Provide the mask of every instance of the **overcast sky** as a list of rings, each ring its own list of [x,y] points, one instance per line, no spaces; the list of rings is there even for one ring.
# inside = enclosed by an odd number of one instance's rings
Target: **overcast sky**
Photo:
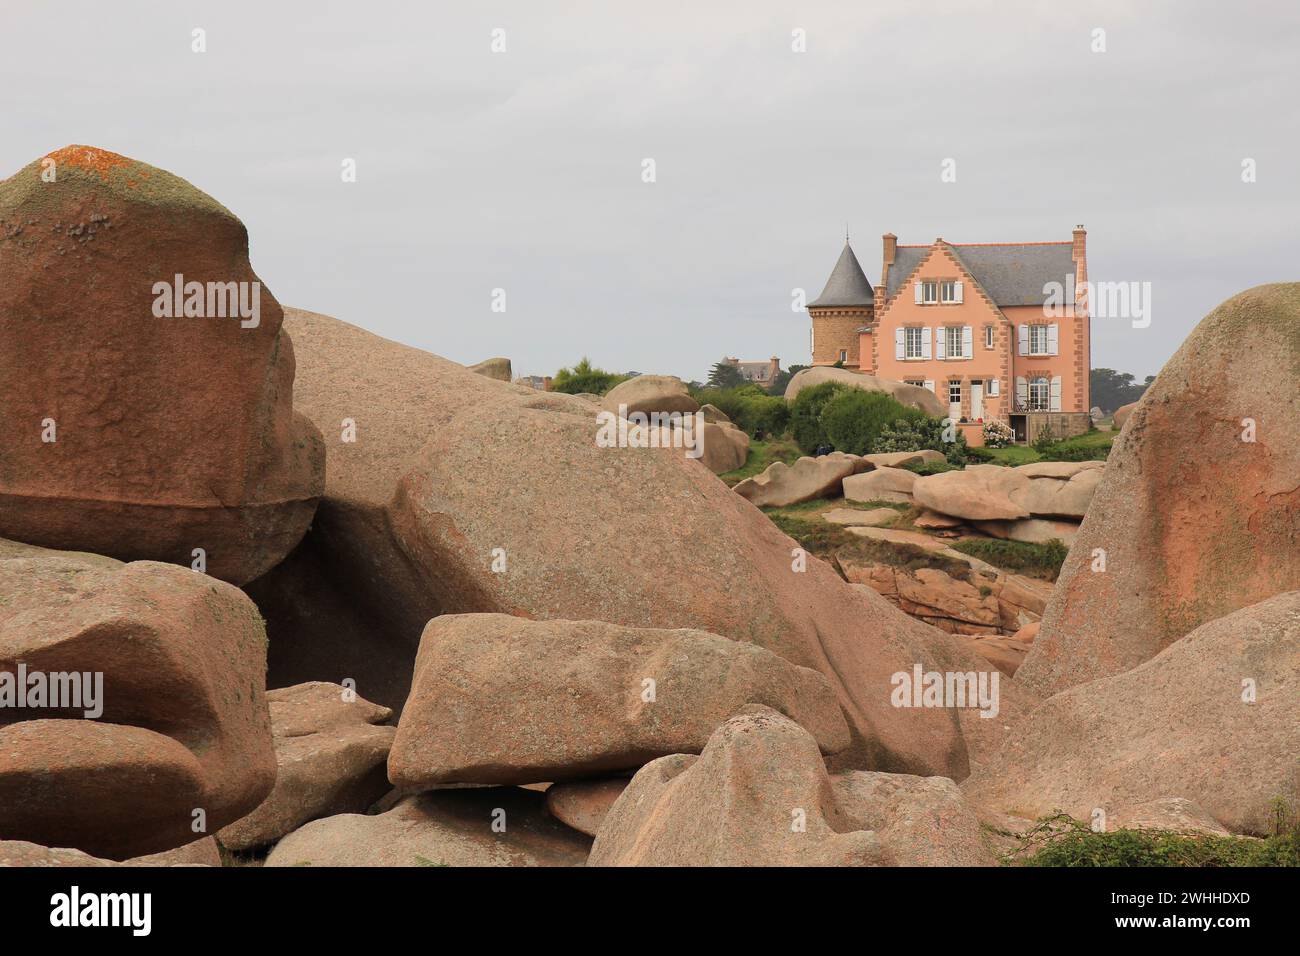
[[[602,367],[702,378],[722,354],[807,363],[809,317],[791,310],[791,289],[818,294],[842,246],[846,221],[869,279],[880,278],[880,234],[892,230],[903,243],[1066,240],[1075,222],[1087,225],[1091,278],[1152,283],[1152,325],[1094,320],[1093,365],[1154,374],[1207,310],[1237,291],[1264,282],[1300,279],[1300,15],[1297,3],[817,2],[492,3],[288,2],[1,2],[5,33],[0,68],[0,176],[68,143],[95,144],[170,170],[218,198],[249,226],[253,267],[282,303],[332,314],[383,335],[468,363],[504,353],[519,374],[548,374],[586,354]],[[355,157],[358,182],[341,182],[341,162]],[[191,52],[193,28],[206,29],[207,53]],[[506,289],[506,312],[491,312],[492,289]],[[941,182],[943,159],[956,160],[957,182]],[[1257,182],[1242,183],[1244,158],[1256,160]],[[642,182],[643,159],[655,160],[657,182]],[[492,30],[504,30],[506,52],[492,53]],[[791,50],[794,30],[806,30],[806,53]],[[1105,29],[1106,53],[1092,53],[1096,28]]]

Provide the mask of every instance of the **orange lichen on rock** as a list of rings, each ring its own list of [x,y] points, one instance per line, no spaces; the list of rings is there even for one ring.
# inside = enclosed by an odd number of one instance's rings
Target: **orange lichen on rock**
[[[128,165],[131,161],[127,158],[113,152],[85,145],[70,145],[48,154],[45,158],[54,160],[57,167],[72,168],[95,173],[104,179],[112,169]]]

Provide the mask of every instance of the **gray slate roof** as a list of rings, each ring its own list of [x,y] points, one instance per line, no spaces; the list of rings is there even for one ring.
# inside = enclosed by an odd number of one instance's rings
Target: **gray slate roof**
[[[871,306],[874,302],[874,292],[861,267],[847,239],[843,250],[820,296],[807,307],[826,307]]]
[[[1075,274],[1071,241],[1057,243],[1032,243],[977,245],[951,245],[961,262],[999,307],[1030,305],[1042,305],[1047,297],[1042,288],[1049,282],[1065,283],[1067,277]],[[899,246],[889,274],[887,294],[892,297],[929,250],[929,246]]]

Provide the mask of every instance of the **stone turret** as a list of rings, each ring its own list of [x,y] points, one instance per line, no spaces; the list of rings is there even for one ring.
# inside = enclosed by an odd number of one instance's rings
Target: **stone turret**
[[[874,318],[874,292],[846,237],[844,248],[820,296],[807,306],[812,322],[812,356],[814,365],[833,365],[840,361],[847,368],[856,370],[860,368],[859,331],[865,327],[870,327]]]

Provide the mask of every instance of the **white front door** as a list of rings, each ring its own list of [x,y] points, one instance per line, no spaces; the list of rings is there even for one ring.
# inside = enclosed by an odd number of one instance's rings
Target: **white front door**
[[[973,420],[980,420],[984,415],[982,402],[983,396],[983,382],[972,382],[971,387],[971,416]]]

